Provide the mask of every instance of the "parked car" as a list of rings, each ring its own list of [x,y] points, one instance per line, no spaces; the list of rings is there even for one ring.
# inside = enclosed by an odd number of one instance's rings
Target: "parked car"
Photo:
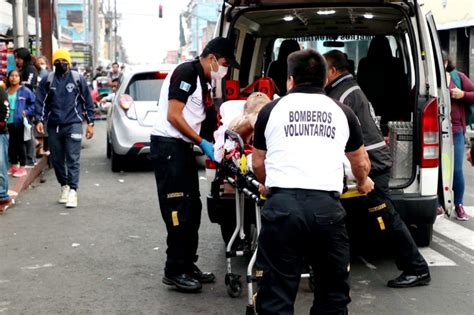
[[[124,165],[125,160],[129,157],[149,154],[150,148],[150,135],[152,127],[156,119],[158,102],[163,81],[174,66],[164,65],[160,67],[152,69],[138,69],[126,73],[107,114],[107,143],[106,154],[108,158],[111,158],[111,167],[113,172],[121,171]]]
[[[389,109],[384,103],[373,104],[377,115],[381,116],[382,128],[392,152],[393,166],[390,184],[394,203],[419,245],[427,246],[431,240],[438,202],[451,212],[453,208],[452,181],[453,150],[450,117],[450,104],[437,32],[433,16],[430,12],[425,12],[416,0],[353,1],[341,0],[309,0],[277,1],[271,0],[249,1],[225,0],[215,35],[230,38],[235,44],[236,56],[241,65],[241,69],[231,69],[226,77],[216,84],[217,102],[225,102],[231,93],[225,88],[237,85],[242,88],[252,83],[266,71],[271,61],[275,59],[280,43],[285,39],[296,39],[302,47],[316,49],[322,53],[332,49],[342,50],[354,64],[355,75],[359,75],[359,62],[367,55],[370,42],[375,37],[384,36],[390,43],[389,52],[398,64],[404,83],[399,91],[393,87],[387,98],[402,95],[404,100]],[[211,221],[221,224],[222,235],[230,235],[225,229],[234,228],[228,221],[234,217],[233,194],[226,194],[222,183],[213,182],[208,197],[208,211]],[[385,74],[381,75],[367,75],[369,88],[383,83]],[[206,163],[208,179],[212,181],[215,177],[212,163]]]

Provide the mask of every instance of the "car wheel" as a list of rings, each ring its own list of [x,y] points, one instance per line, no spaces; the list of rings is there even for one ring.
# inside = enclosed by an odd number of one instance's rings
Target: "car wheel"
[[[119,172],[122,170],[123,164],[123,156],[116,154],[112,149],[111,152],[111,166],[112,172]]]
[[[110,159],[112,155],[112,151],[111,144],[109,140],[109,139],[108,135],[106,141],[106,157]]]

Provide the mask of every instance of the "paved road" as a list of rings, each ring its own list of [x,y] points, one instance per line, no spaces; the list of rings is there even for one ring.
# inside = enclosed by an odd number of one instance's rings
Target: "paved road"
[[[110,173],[110,163],[105,157],[105,138],[103,122],[98,122],[95,138],[86,144],[82,154],[82,169],[78,209],[69,210],[56,203],[59,191],[52,170],[46,176],[46,183],[36,185],[21,195],[16,206],[0,219],[0,314],[243,314],[247,295],[234,299],[227,296],[224,284],[225,267],[224,248],[218,227],[211,223],[203,210],[199,256],[199,264],[203,269],[215,272],[218,277],[216,284],[205,285],[202,294],[181,294],[162,285],[161,280],[165,254],[165,228],[159,213],[153,173],[145,167],[133,169],[124,173]],[[429,287],[397,290],[385,287],[386,281],[398,275],[392,259],[386,258],[355,258],[352,268],[352,302],[349,307],[352,314],[471,314],[474,307],[474,220],[462,223],[444,217],[435,224],[434,241],[430,247],[421,250],[430,263],[433,281]],[[296,305],[296,314],[306,314],[313,297],[303,281]],[[466,204],[474,206],[473,169],[468,169]],[[238,273],[244,274],[245,260],[236,263]],[[202,192],[206,191],[207,183],[201,173]],[[474,207],[469,207],[469,212],[474,217]]]

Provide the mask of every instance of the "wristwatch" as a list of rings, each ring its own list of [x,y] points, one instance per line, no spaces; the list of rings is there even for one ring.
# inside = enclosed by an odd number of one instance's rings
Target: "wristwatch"
[[[88,122],[88,126],[94,127],[95,123],[94,125],[94,122],[90,122],[89,124]]]

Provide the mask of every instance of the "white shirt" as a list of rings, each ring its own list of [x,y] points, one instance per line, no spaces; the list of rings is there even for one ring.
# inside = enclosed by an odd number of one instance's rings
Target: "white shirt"
[[[194,65],[195,61],[183,63],[165,78],[162,87],[158,107],[158,118],[154,125],[151,134],[153,135],[181,139],[192,144],[193,141],[185,136],[170,123],[167,118],[170,99],[176,99],[186,104],[182,113],[184,119],[188,124],[196,133],[200,134],[201,124],[206,117],[205,108],[203,101],[203,95],[199,73]]]
[[[338,103],[321,93],[314,92],[315,88],[303,87],[299,93],[297,88],[286,96],[265,106],[260,113],[256,122],[254,148],[267,151],[265,160],[266,182],[266,187],[293,188],[342,192],[343,186],[343,165],[346,151],[356,151],[362,144],[362,136],[356,115],[346,106]],[[323,92],[319,88],[315,91]]]

